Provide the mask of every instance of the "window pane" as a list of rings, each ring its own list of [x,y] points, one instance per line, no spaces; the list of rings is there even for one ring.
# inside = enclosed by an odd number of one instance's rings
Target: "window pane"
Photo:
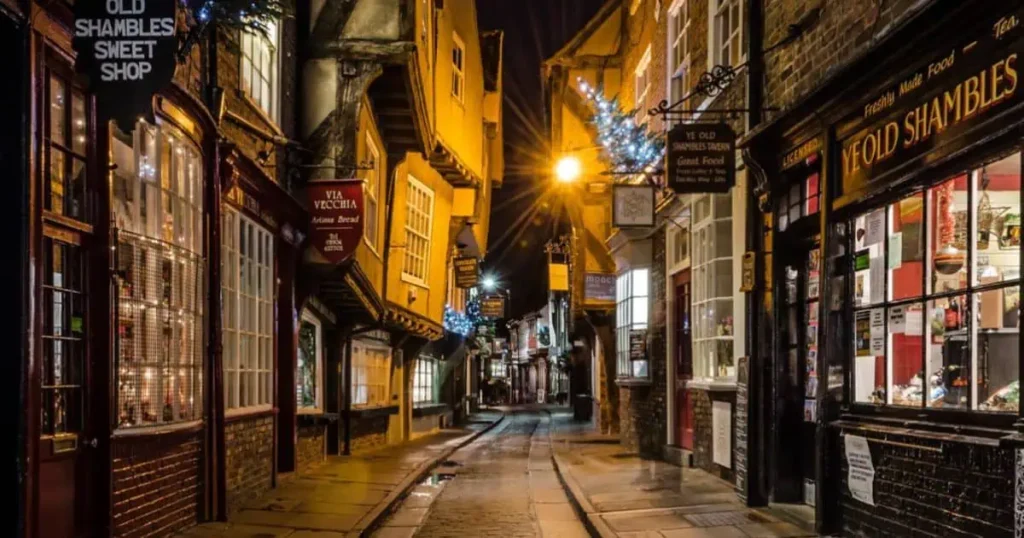
[[[968,178],[964,175],[945,182],[929,190],[930,218],[929,226],[932,244],[928,247],[933,270],[932,275],[931,290],[935,293],[964,289],[966,285],[967,272],[966,265],[968,227],[967,196]]]
[[[885,392],[885,346],[884,321],[885,311],[881,308],[867,310],[862,310],[855,312],[854,353],[854,401],[859,402],[881,404],[886,401]]]
[[[970,363],[971,350],[968,341],[968,330],[970,322],[966,307],[966,296],[961,295],[949,298],[937,299],[929,302],[931,336],[928,355],[927,372],[929,376],[929,395],[928,406],[938,408],[967,408],[971,391],[970,382],[971,378]]]
[[[887,256],[889,272],[890,299],[897,300],[922,296],[924,284],[924,231],[923,226],[924,196],[921,192],[891,205],[889,209],[890,232]]]
[[[977,228],[975,283],[980,285],[1020,278],[1021,174],[1020,154],[1016,153],[1008,157],[983,167],[973,175],[976,190]]]
[[[975,294],[974,307],[978,313],[976,351],[979,410],[1016,413],[1019,408],[1019,361],[1020,287],[1015,286]]]
[[[924,354],[924,327],[925,311],[923,302],[887,309],[888,319],[889,352],[892,359],[892,369],[891,373],[893,393],[891,402],[896,405],[919,407],[922,405],[922,395],[924,388],[923,358]]]

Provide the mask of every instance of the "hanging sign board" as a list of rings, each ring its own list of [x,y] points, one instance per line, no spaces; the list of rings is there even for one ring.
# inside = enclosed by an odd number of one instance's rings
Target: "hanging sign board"
[[[568,265],[563,263],[549,263],[548,269],[549,281],[549,291],[569,291]]]
[[[339,264],[353,255],[363,234],[363,182],[357,178],[345,180],[320,180],[308,182],[306,189],[310,215],[310,240],[312,248],[329,264]]]
[[[645,185],[635,185],[619,184],[613,186],[613,226],[619,228],[653,227],[655,222],[655,192],[653,186]]]
[[[466,289],[477,286],[479,279],[479,260],[475,257],[468,256],[466,257],[457,257],[453,259],[456,287]]]
[[[505,315],[505,298],[502,296],[488,296],[482,298],[480,302],[481,315],[484,317],[493,318],[503,318]]]
[[[841,141],[841,182],[843,198],[838,205],[851,201],[857,193],[898,168],[916,170],[915,160],[927,154],[929,162],[936,162],[940,155],[958,150],[963,144],[950,144],[990,118],[1019,104],[1024,98],[1019,82],[1019,55],[1024,52],[1024,9],[1017,7],[1010,12],[994,16],[972,33],[965,31],[962,41],[925,55],[928,59],[887,88],[875,95],[838,127],[837,134]]]
[[[88,76],[89,88],[96,96],[99,118],[103,121],[113,119],[123,131],[130,132],[140,116],[153,123],[152,96],[170,84],[175,71],[178,40],[176,33],[176,9],[179,2],[168,0],[91,0],[74,2],[74,35],[72,43],[76,53],[76,70]]]
[[[615,302],[616,284],[616,276],[612,274],[594,273],[585,273],[585,300],[589,301],[606,302]]]
[[[678,193],[727,193],[735,184],[735,165],[736,135],[727,124],[698,124],[679,124],[668,133],[666,170],[669,187]]]

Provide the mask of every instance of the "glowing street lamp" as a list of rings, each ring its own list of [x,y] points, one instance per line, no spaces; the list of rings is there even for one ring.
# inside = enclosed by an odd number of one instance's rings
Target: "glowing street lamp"
[[[578,158],[574,156],[564,156],[555,164],[555,176],[558,181],[562,183],[570,183],[576,181],[580,176],[582,172],[582,167]]]
[[[493,291],[496,287],[497,283],[495,278],[490,275],[486,275],[482,280],[482,285],[485,289],[489,291]]]

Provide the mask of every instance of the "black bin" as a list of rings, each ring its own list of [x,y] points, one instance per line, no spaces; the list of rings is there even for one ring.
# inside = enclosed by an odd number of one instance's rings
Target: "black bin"
[[[593,410],[593,399],[591,395],[587,394],[576,394],[573,403],[573,419],[579,421],[591,421]]]

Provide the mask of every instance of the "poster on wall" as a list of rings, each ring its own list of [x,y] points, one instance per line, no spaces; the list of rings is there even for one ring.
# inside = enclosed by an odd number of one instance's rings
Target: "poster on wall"
[[[849,435],[844,435],[845,453],[848,465],[848,485],[851,496],[858,501],[874,506],[873,489],[873,483],[875,472],[868,442],[865,437]]]
[[[727,124],[687,123],[676,125],[667,135],[666,173],[669,187],[678,193],[727,193],[735,184],[735,169],[736,135]]]
[[[613,188],[613,227],[620,228],[654,227],[655,222],[655,188],[650,185],[615,184]]]
[[[477,286],[479,279],[479,261],[476,257],[470,256],[458,257],[453,259],[456,287],[466,289]]]
[[[714,463],[727,468],[731,468],[732,442],[732,408],[730,403],[725,401],[714,401],[712,404],[712,428],[713,438],[712,443],[713,461]]]
[[[322,180],[310,181],[307,185],[306,190],[310,216],[310,243],[312,247],[326,263],[336,265],[346,260],[354,254],[363,234],[363,182],[359,179],[345,179],[343,180]]]
[[[175,72],[178,41],[176,30],[176,10],[179,2],[163,0],[94,0],[74,2],[74,33],[72,45],[76,52],[76,71],[87,76],[90,92],[95,94],[100,121],[115,120],[122,131],[130,132],[140,115],[153,124],[152,97],[169,85]]]

